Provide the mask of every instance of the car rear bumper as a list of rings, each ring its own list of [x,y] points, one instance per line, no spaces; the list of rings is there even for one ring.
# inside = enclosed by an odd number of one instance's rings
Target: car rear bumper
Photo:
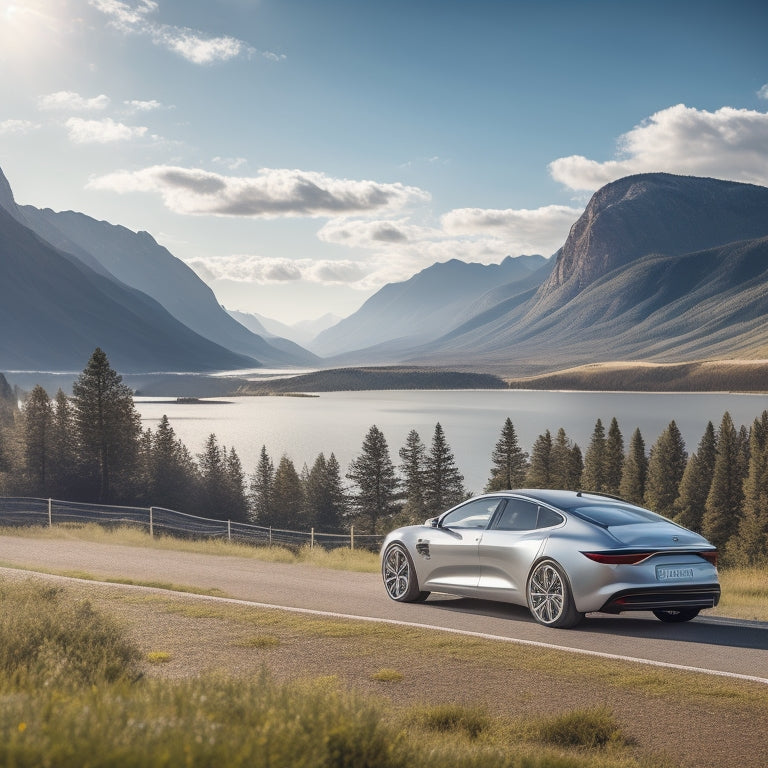
[[[676,586],[635,588],[623,590],[612,595],[598,611],[608,613],[618,613],[626,611],[647,611],[661,609],[684,608],[698,608],[702,609],[715,607],[719,603],[721,589],[718,583],[705,585],[689,586],[683,588]]]

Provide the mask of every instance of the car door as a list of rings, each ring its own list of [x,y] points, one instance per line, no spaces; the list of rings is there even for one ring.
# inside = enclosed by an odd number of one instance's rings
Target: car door
[[[532,564],[541,550],[552,526],[562,522],[562,517],[530,500],[519,498],[509,498],[505,507],[494,519],[490,527],[482,533],[481,540],[478,544],[478,558],[480,565],[480,578],[478,582],[478,596],[490,599],[522,604],[526,603],[525,590],[527,578]]]
[[[439,592],[443,591],[453,594],[474,595],[480,576],[478,546],[484,530],[503,501],[500,497],[488,497],[469,501],[448,512],[440,521],[439,525],[418,541],[416,548],[421,573],[426,572],[426,578],[422,583],[422,589]]]

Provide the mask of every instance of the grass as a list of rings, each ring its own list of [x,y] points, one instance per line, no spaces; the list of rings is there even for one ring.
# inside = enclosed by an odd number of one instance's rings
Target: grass
[[[718,615],[751,620],[768,621],[768,573],[767,569],[751,568],[721,569],[719,574],[722,592],[721,600],[714,612]]]
[[[0,581],[0,598],[4,610],[0,615],[0,764],[20,768],[39,766],[106,768],[228,765],[232,766],[318,768],[435,768],[439,766],[519,768],[656,768],[661,762],[638,762],[623,745],[620,727],[606,711],[575,713],[572,721],[562,720],[556,740],[550,734],[548,721],[528,720],[523,724],[502,714],[493,716],[483,709],[450,705],[400,709],[343,687],[332,677],[278,684],[265,672],[242,679],[220,674],[199,675],[180,681],[138,676],[139,653],[110,616],[96,610],[75,591],[47,585],[44,581]],[[614,748],[609,754],[598,737],[588,744],[587,735],[606,731]],[[170,653],[151,652],[147,660],[161,663],[170,660]]]
[[[146,548],[181,551],[201,554],[250,558],[262,561],[292,564],[306,564],[338,570],[347,570],[361,572],[378,572],[380,568],[378,554],[362,549],[337,548],[327,550],[319,546],[312,547],[306,546],[296,550],[278,546],[256,546],[227,541],[222,539],[191,540],[164,536],[152,536],[140,529],[126,526],[108,528],[94,523],[80,524],[69,524],[51,527],[43,526],[15,527],[0,527],[0,535],[30,538],[89,541],[99,543],[116,544]]]

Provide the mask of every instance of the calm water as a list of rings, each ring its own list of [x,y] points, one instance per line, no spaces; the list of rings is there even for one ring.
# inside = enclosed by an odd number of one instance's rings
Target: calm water
[[[248,475],[254,471],[262,444],[276,464],[284,453],[293,460],[299,472],[304,462],[311,466],[319,452],[335,453],[344,472],[358,454],[369,427],[375,423],[386,437],[394,464],[399,464],[398,452],[411,428],[417,430],[428,448],[436,422],[440,421],[469,491],[481,492],[490,470],[490,456],[506,417],[512,418],[522,450],[530,451],[538,435],[549,429],[554,436],[560,426],[585,452],[598,417],[607,429],[612,417],[616,415],[627,446],[633,430],[639,426],[648,450],[671,420],[675,420],[685,440],[688,451],[695,451],[709,419],[717,428],[724,412],[729,411],[737,427],[743,423],[748,427],[768,406],[767,395],[719,394],[648,394],[557,392],[503,390],[499,391],[389,391],[324,393],[317,397],[248,397],[194,404],[136,398],[144,426],[154,428],[165,413],[176,433],[194,455],[200,453],[209,434],[216,434],[220,444],[235,448]]]

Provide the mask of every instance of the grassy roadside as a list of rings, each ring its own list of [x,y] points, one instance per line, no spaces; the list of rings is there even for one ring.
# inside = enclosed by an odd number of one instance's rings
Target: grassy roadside
[[[180,680],[146,673],[173,660],[173,654],[162,650],[146,651],[130,637],[141,623],[156,615],[165,625],[185,607],[176,599],[127,602],[140,610],[137,614],[124,613],[125,599],[118,591],[60,588],[35,579],[0,580],[0,601],[5,609],[0,616],[0,764],[17,766],[194,766],[198,765],[381,768],[513,766],[580,768],[597,765],[606,768],[664,768],[668,761],[635,754],[634,744],[608,707],[583,707],[547,716],[521,718],[488,710],[485,706],[425,702],[391,707],[391,701],[355,690],[334,677],[318,676],[279,682],[262,665],[259,673],[190,671]],[[220,615],[216,623],[219,647],[232,639],[232,630],[264,625],[264,611]],[[239,642],[242,653],[257,656],[289,642],[296,628],[272,620],[272,643]],[[310,629],[338,639],[340,632],[329,625]],[[415,640],[381,636],[375,642],[409,643]],[[196,625],[212,620],[210,615],[186,617]],[[378,675],[385,685],[398,680],[397,675]]]
[[[299,564],[303,563],[321,567],[358,572],[377,573],[380,568],[378,554],[362,550],[352,550],[345,548],[326,550],[320,547],[291,550],[280,547],[257,547],[214,539],[196,541],[154,536],[134,528],[107,528],[94,524],[78,525],[52,527],[0,528],[0,535],[63,540],[79,540],[160,549],[167,549],[204,554],[253,558],[261,561]],[[708,615],[763,621],[768,621],[768,570],[755,568],[746,569],[721,569],[719,575],[722,588],[721,602],[715,610],[705,612]],[[183,591],[201,591],[182,586],[158,584],[144,584]],[[65,575],[89,578],[87,574],[69,573]]]
[[[768,718],[768,690],[765,686],[627,664],[410,628],[290,614],[277,610],[230,605],[197,597],[136,592],[97,584],[63,588],[20,574],[0,581],[0,765],[114,766],[235,765],[388,767],[477,766],[645,768],[722,764],[704,758],[723,744],[736,763],[742,750],[760,750],[759,738],[743,743],[736,724]],[[666,751],[668,740],[676,741],[675,731],[695,736],[686,749],[699,749],[682,760]],[[665,732],[654,742],[658,722],[665,722]],[[699,737],[714,739],[712,746],[698,744]]]

